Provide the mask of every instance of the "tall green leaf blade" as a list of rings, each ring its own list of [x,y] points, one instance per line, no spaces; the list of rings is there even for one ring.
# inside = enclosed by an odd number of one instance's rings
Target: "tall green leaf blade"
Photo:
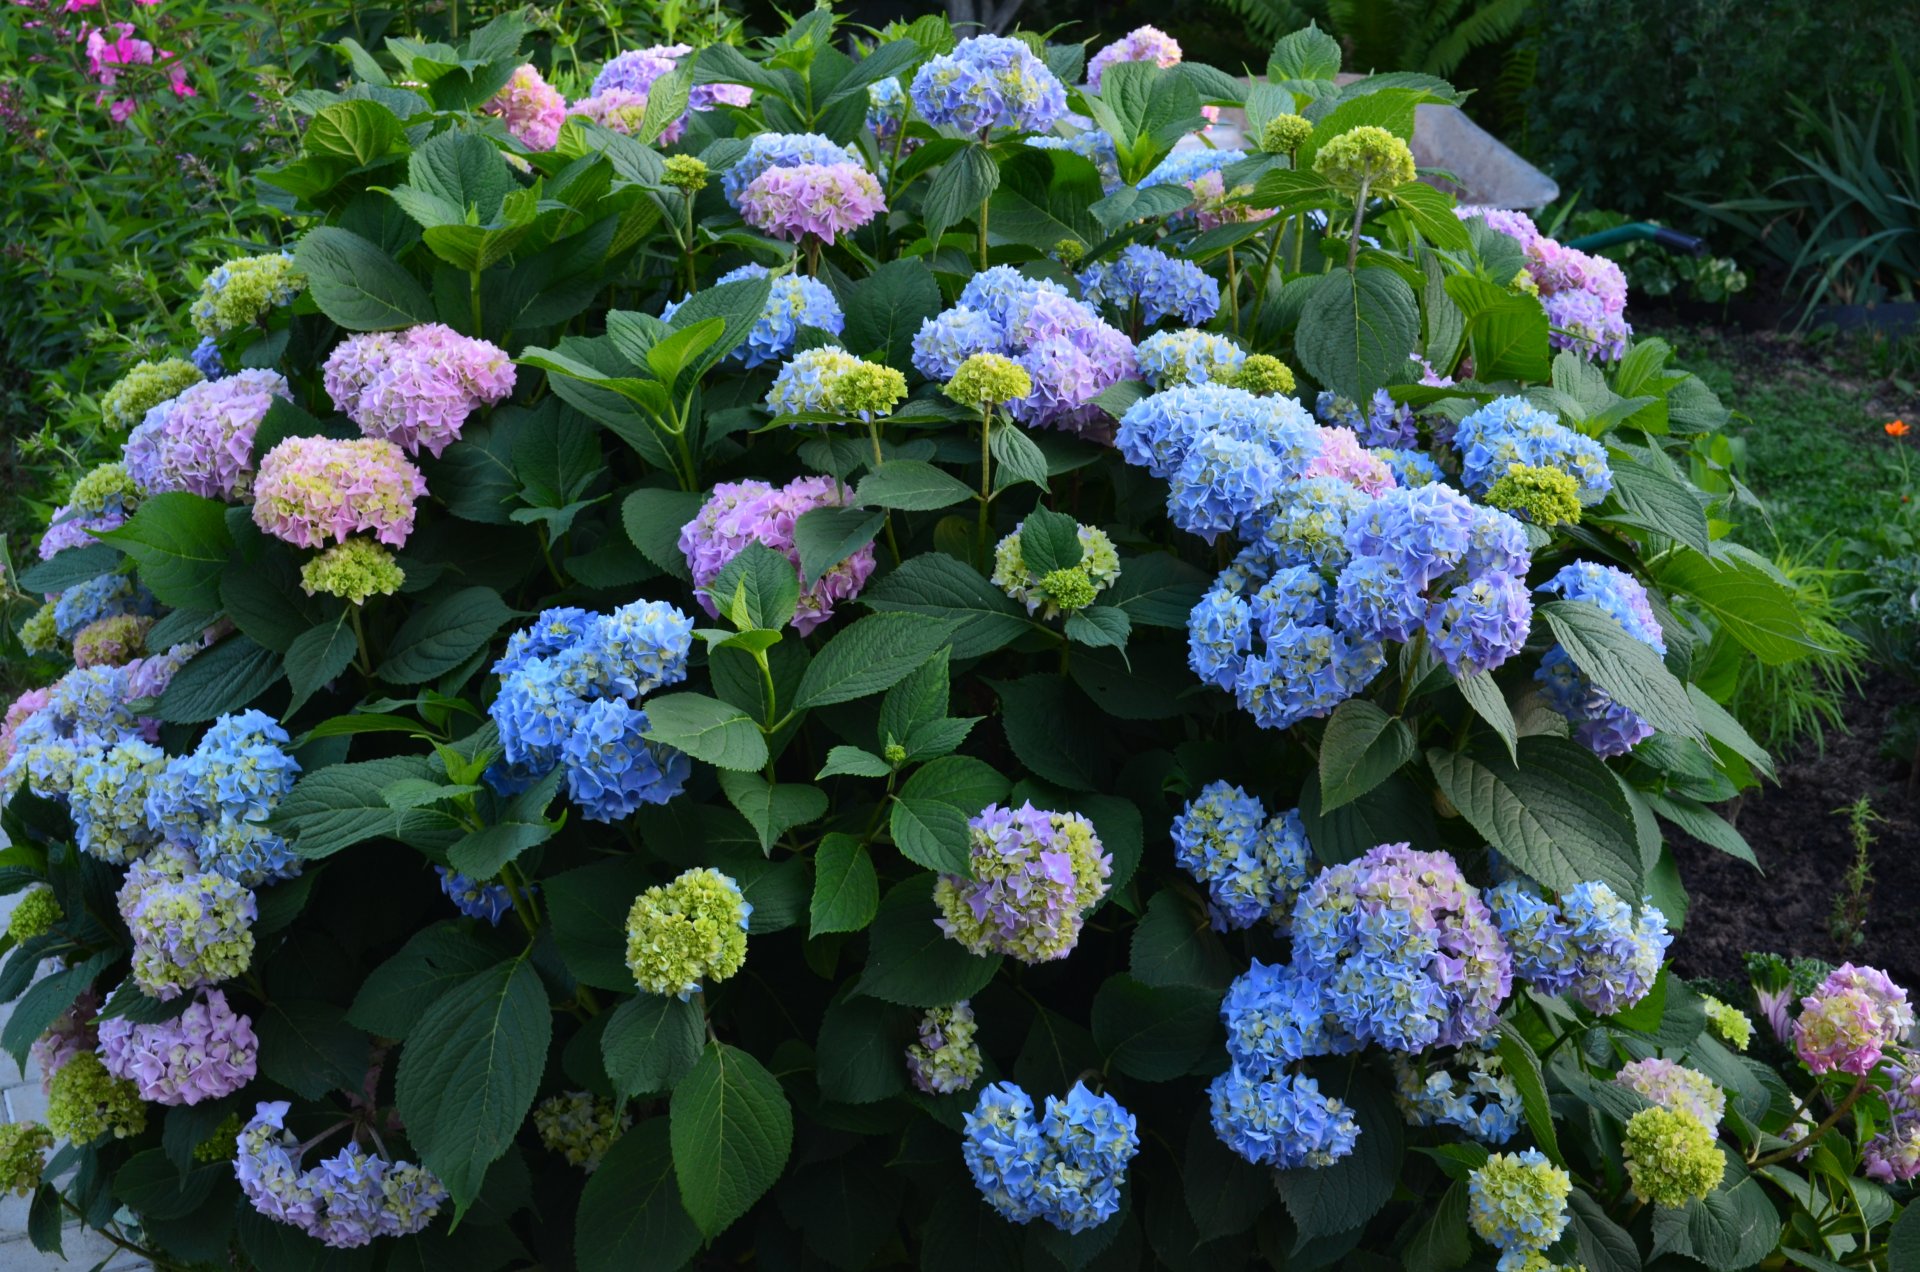
[[[670,1133],[673,1162],[686,1212],[703,1235],[714,1237],[746,1213],[779,1177],[793,1144],[792,1112],[781,1086],[754,1057],[736,1048],[716,1042],[709,1045],[692,1072],[675,1089],[670,1108]]]

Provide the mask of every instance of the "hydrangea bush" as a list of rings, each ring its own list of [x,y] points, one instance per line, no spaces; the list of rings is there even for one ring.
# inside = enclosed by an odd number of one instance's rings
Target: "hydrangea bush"
[[[0,1182],[32,1195],[32,1234],[51,1245],[67,1211],[171,1266],[669,1269],[689,1264],[998,1267],[1378,1266],[1637,1269],[1645,1259],[1864,1268],[1915,1236],[1900,1207],[1920,1159],[1908,996],[1873,967],[1840,967],[1795,995],[1771,976],[1751,1016],[1665,970],[1689,907],[1664,836],[1677,831],[1753,859],[1714,805],[1770,776],[1770,758],[1691,676],[1694,652],[1721,635],[1771,664],[1811,650],[1782,579],[1727,535],[1715,396],[1630,327],[1619,277],[1503,211],[1457,208],[1413,170],[1415,108],[1459,96],[1426,76],[1337,79],[1339,47],[1314,28],[1284,38],[1252,84],[1193,62],[1151,28],[1096,54],[1029,35],[961,39],[938,17],[855,42],[821,9],[759,46],[627,50],[574,103],[523,56],[520,20],[501,18],[454,47],[399,39],[356,55],[353,84],[304,96],[304,152],[269,178],[286,196],[288,251],[234,260],[195,306],[199,370],[128,368],[125,459],[77,486],[22,583],[47,599],[22,637],[74,666],[6,711],[4,888],[21,891],[0,984],[15,1006],[0,1043],[48,1075],[50,1127],[0,1137]],[[1213,148],[1211,108],[1243,107],[1256,150]]]

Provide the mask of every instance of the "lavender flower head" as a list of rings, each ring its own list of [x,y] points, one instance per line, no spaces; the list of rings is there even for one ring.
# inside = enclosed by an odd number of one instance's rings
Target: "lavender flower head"
[[[1833,971],[1811,996],[1802,999],[1802,1010],[1792,1028],[1794,1050],[1813,1074],[1837,1071],[1861,1077],[1875,1069],[1886,1051],[1901,1046],[1912,1031],[1915,1017],[1906,992],[1878,969],[1846,963]]]
[[[674,44],[626,51],[609,60],[592,83],[591,94],[597,98],[605,98],[614,93],[625,93],[644,98],[656,81],[675,67],[680,59],[693,50],[686,44]],[[680,139],[693,113],[709,111],[721,106],[745,107],[751,104],[752,92],[747,86],[727,84],[704,84],[691,86],[688,110],[666,128],[659,139],[660,145],[672,145]]]
[[[141,496],[124,463],[108,463],[93,469],[75,484],[67,499],[51,516],[49,527],[39,542],[38,553],[42,560],[50,559],[60,551],[92,544],[94,534],[112,530],[123,524],[138,506]]]
[[[1143,25],[1094,53],[1088,62],[1086,72],[1088,88],[1099,92],[1103,73],[1108,66],[1120,62],[1150,62],[1161,68],[1172,67],[1182,61],[1183,51],[1177,39],[1150,25]]]
[[[968,1090],[981,1074],[983,1061],[975,1036],[977,1026],[969,1002],[964,1000],[949,1007],[929,1009],[918,1024],[916,1040],[906,1049],[906,1064],[915,1088],[929,1094],[943,1095]]]
[[[332,1248],[357,1248],[380,1236],[397,1237],[418,1233],[429,1224],[450,1196],[439,1179],[423,1167],[368,1154],[354,1142],[304,1171],[301,1141],[285,1126],[288,1102],[260,1102],[238,1136],[234,1168],[242,1192],[263,1217],[295,1227]]]
[[[1066,957],[1077,943],[1084,918],[1104,898],[1112,865],[1091,824],[1082,816],[1038,810],[1030,802],[1015,810],[993,804],[969,821],[971,877],[942,874],[933,891],[941,930],[975,954],[1002,953],[1032,964]]]
[[[334,348],[325,363],[323,384],[334,405],[359,427],[364,437],[395,443],[412,456],[425,449],[437,457],[458,438],[472,411],[499,403],[513,392],[517,371],[505,351],[486,341],[462,336],[440,323],[418,325],[400,332],[378,332],[353,335]]]
[[[1250,927],[1263,919],[1285,930],[1297,895],[1304,886],[1313,857],[1297,810],[1289,810],[1269,820],[1261,800],[1222,780],[1207,784],[1174,820],[1171,833],[1178,865],[1207,887],[1210,897],[1209,914],[1214,928],[1223,931]]]
[[[887,208],[884,194],[876,178],[858,163],[772,166],[755,178],[742,193],[739,207],[748,224],[779,238],[797,242],[809,235],[828,245],[866,224]]]
[[[678,544],[690,567],[701,607],[712,617],[720,612],[707,590],[729,562],[750,543],[759,543],[784,554],[799,568],[799,553],[794,540],[794,524],[802,514],[815,508],[841,506],[847,495],[829,476],[799,477],[779,489],[757,480],[717,484],[694,520],[681,529]],[[857,596],[875,567],[874,545],[868,544],[804,588],[792,626],[803,636],[832,617],[835,605]]]
[[[192,1105],[234,1093],[255,1077],[258,1045],[249,1017],[233,1012],[220,989],[206,990],[177,1017],[153,1023],[136,1023],[123,1015],[99,1021],[99,1053],[109,1074],[137,1083],[141,1099],[169,1106]]]
[[[759,133],[751,139],[747,152],[722,175],[722,187],[728,202],[737,210],[743,210],[745,195],[750,185],[770,168],[804,165],[827,165],[846,164],[863,168],[863,159],[856,148],[839,144],[820,134]]]
[[[950,127],[960,133],[977,135],[1000,126],[1026,132],[1046,132],[1067,110],[1064,85],[1026,44],[1016,39],[987,35],[961,40],[952,52],[935,57],[923,65],[912,80],[910,95],[921,116],[933,125]]]
[[[252,450],[255,433],[275,396],[292,399],[287,381],[275,371],[251,369],[217,380],[193,385],[176,397],[153,408],[127,438],[124,457],[128,473],[145,494],[180,491],[231,502],[243,501],[250,494],[253,482]]]
[[[1613,1080],[1618,1085],[1634,1091],[1653,1104],[1693,1115],[1711,1130],[1719,1126],[1725,1111],[1725,1094],[1703,1073],[1663,1058],[1651,1057],[1630,1062],[1620,1068]]]
[[[544,151],[553,149],[566,114],[565,98],[546,82],[536,67],[526,64],[517,68],[504,87],[480,107],[482,113],[501,118],[510,136],[530,150]]]

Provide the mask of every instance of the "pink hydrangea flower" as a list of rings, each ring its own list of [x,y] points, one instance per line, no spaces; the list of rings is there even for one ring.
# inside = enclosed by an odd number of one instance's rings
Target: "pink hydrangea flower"
[[[1360,444],[1356,435],[1351,429],[1340,427],[1319,427],[1321,451],[1304,472],[1304,478],[1328,476],[1342,480],[1371,496],[1377,496],[1397,485],[1394,475],[1386,463]]]
[[[177,1017],[152,1024],[138,1024],[122,1016],[100,1021],[98,1051],[107,1070],[116,1077],[136,1082],[142,1099],[165,1105],[193,1105],[236,1092],[256,1075],[258,1045],[248,1017],[232,1011],[222,990],[209,990]]]
[[[1087,65],[1087,86],[1098,93],[1104,71],[1117,62],[1152,62],[1162,68],[1174,66],[1182,60],[1184,50],[1175,38],[1150,25],[1143,25],[1121,39],[1103,47],[1092,56]]]
[[[717,485],[694,520],[682,528],[678,544],[692,572],[699,603],[711,617],[719,611],[706,591],[727,564],[750,544],[759,543],[783,553],[799,568],[799,553],[794,541],[794,526],[800,515],[815,508],[842,506],[846,497],[831,477],[817,476],[799,478],[778,489],[756,479]],[[792,626],[803,636],[832,617],[834,604],[856,597],[875,568],[875,552],[870,542],[803,590]]]
[[[372,439],[337,440],[321,437],[294,437],[281,442],[261,460],[252,518],[262,530],[296,546],[317,549],[331,538],[342,540],[357,532],[368,532],[391,547],[403,546],[414,525],[414,500],[426,494],[426,485],[419,471],[392,442]]]
[[[51,696],[51,690],[45,686],[25,691],[6,708],[4,718],[0,720],[0,767],[4,767],[13,754],[15,747],[15,735],[26,719],[46,706]]]
[[[459,437],[467,419],[475,408],[496,404],[513,392],[517,372],[507,352],[486,341],[466,337],[441,324],[424,324],[399,333],[381,332],[352,336],[333,349],[323,370],[323,383],[332,402],[370,438],[394,442],[412,455],[424,448],[437,457]]]
[[[1811,1072],[1818,1074],[1835,1071],[1861,1076],[1873,1071],[1887,1049],[1900,1044],[1913,1029],[1914,1015],[1905,992],[1880,971],[1847,963],[1833,971],[1814,994],[1802,1000],[1802,1012],[1792,1027],[1795,1050]]]
[[[687,44],[673,44],[626,51],[611,59],[592,83],[588,101],[607,98],[615,91],[637,98],[643,103],[653,83],[674,69],[680,59],[693,50]],[[752,90],[744,85],[709,84],[693,86],[690,91],[688,109],[663,131],[658,144],[670,146],[680,139],[693,112],[710,110],[720,106],[746,107],[752,101]],[[601,123],[618,131],[626,131],[613,122],[601,119]]]
[[[567,112],[565,98],[547,83],[535,67],[528,63],[516,69],[506,85],[480,108],[484,113],[501,117],[509,134],[533,151],[552,150]]]
[[[830,245],[840,235],[864,225],[887,208],[879,182],[863,168],[847,163],[770,167],[747,186],[742,199],[742,212],[749,225],[794,242],[810,233]]]
[[[636,132],[646,111],[647,93],[618,88],[610,88],[572,103],[567,107],[566,115],[582,117],[616,132],[626,135]],[[685,126],[677,121],[668,131]]]

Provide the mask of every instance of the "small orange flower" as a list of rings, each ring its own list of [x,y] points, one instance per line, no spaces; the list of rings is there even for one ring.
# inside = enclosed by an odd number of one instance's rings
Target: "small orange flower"
[[[1897,438],[1906,436],[1912,431],[1910,426],[1902,420],[1897,419],[1886,424],[1883,429],[1888,435]]]

